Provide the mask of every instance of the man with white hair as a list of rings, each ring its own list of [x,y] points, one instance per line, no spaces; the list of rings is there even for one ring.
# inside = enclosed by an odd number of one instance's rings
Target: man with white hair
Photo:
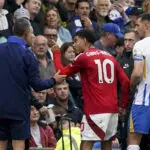
[[[110,0],[95,0],[94,2],[94,6],[96,11],[98,14],[96,14],[102,17],[106,17],[108,14],[111,4]]]
[[[109,11],[111,4],[110,0],[94,0],[94,4],[93,2],[94,6],[94,9],[91,13],[91,17],[93,20],[97,21],[97,23],[101,26],[103,26],[104,23],[109,22],[110,22],[110,20],[108,16]],[[94,15],[94,19],[93,18]]]
[[[95,15],[95,16],[94,20],[98,22],[97,23],[101,26],[103,26],[104,23],[112,22],[118,24],[120,26],[121,30],[124,30],[124,26],[127,22],[128,24],[129,19],[125,12],[124,7],[122,3],[123,2],[116,2],[112,4],[110,0],[95,0],[94,3],[94,9],[93,13],[95,14],[91,14],[91,16]]]

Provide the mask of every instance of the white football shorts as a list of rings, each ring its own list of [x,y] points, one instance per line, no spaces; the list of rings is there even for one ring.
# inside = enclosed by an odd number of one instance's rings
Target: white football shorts
[[[82,119],[81,128],[81,138],[82,140],[91,141],[103,141],[112,139],[116,134],[117,130],[118,122],[118,113],[105,113],[103,114],[95,114],[87,116],[84,115]]]

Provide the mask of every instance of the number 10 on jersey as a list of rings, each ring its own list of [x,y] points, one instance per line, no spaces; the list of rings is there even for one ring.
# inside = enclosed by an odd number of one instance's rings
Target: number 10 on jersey
[[[95,59],[94,61],[97,66],[98,72],[98,77],[99,83],[103,83],[104,81],[109,84],[112,83],[113,83],[114,79],[114,64],[111,60],[107,59],[105,59],[102,63],[100,59]],[[111,70],[107,70],[107,65],[111,66],[108,68]],[[108,75],[108,71],[110,71],[110,75],[111,74],[109,78]]]

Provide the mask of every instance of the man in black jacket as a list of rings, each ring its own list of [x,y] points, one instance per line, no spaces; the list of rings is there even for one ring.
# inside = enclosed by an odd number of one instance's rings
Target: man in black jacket
[[[128,77],[130,79],[133,69],[134,62],[132,56],[132,50],[135,43],[139,40],[139,36],[137,34],[134,30],[129,30],[125,33],[124,37],[124,41],[125,51],[124,50],[123,55],[117,58],[119,63]],[[126,145],[127,131],[128,122],[129,114],[133,98],[134,91],[131,91],[130,96],[130,104],[127,110],[126,116],[124,118],[120,118],[119,127],[120,141],[121,149],[124,150],[126,149]]]

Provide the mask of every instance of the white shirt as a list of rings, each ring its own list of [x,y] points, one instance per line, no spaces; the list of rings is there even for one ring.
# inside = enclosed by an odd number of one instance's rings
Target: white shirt
[[[150,37],[147,37],[142,40],[138,41],[135,45],[133,49],[133,57],[134,61],[144,61],[144,70],[143,77],[138,86],[137,87],[134,100],[133,104],[139,105],[143,105],[148,106],[150,105]]]
[[[37,146],[37,147],[42,148],[41,138],[39,126],[38,125],[35,127],[31,127],[31,134]]]
[[[8,14],[8,11],[4,9],[1,9],[0,12],[0,31],[3,30],[7,30],[8,28],[8,23],[6,15]]]

